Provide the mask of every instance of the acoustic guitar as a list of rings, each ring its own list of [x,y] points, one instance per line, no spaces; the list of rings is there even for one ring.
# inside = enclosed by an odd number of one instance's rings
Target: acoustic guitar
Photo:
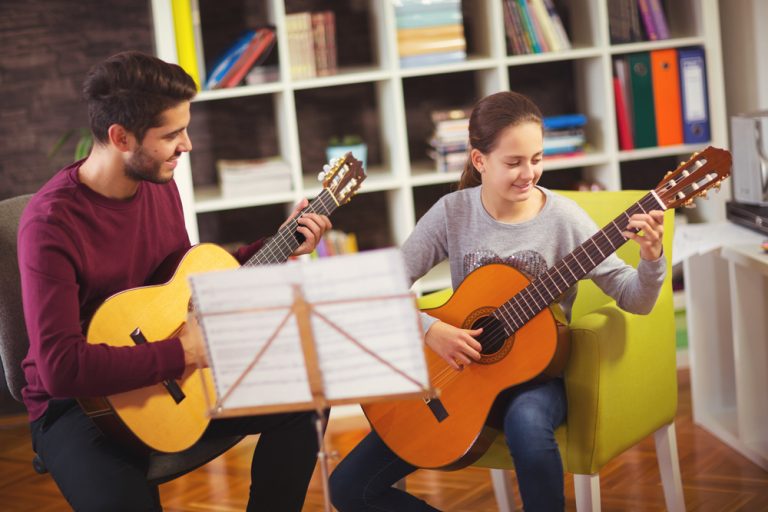
[[[727,151],[708,147],[668,174],[657,187],[533,281],[512,267],[502,264],[492,264],[478,268],[467,276],[446,303],[426,312],[440,320],[465,329],[484,328],[477,340],[482,344],[481,359],[457,372],[431,350],[425,347],[425,355],[434,395],[423,399],[374,402],[362,406],[371,425],[389,448],[410,464],[425,468],[458,469],[474,462],[488,449],[497,432],[488,426],[497,422],[495,401],[499,393],[513,386],[562,371],[567,355],[567,337],[559,335],[556,306],[552,306],[560,296],[626,242],[624,235],[629,217],[636,213],[667,209],[689,204],[694,197],[719,184],[730,173],[731,157]]]
[[[144,451],[148,448],[161,452],[178,452],[192,446],[202,435],[209,423],[202,379],[206,379],[207,389],[214,389],[210,369],[187,371],[181,379],[104,397],[79,399],[81,406],[103,431],[120,442]],[[241,266],[230,253],[215,244],[198,244],[177,259],[171,279],[162,284],[139,287],[118,293],[108,298],[96,311],[89,325],[86,337],[88,343],[126,346],[171,338],[179,332],[191,308],[188,276],[195,273],[236,268]],[[360,161],[348,153],[343,157],[332,161],[320,175],[324,183],[320,193],[302,212],[329,215],[352,198],[366,177]],[[298,224],[295,217],[278,230],[244,266],[284,263],[305,238],[296,231]]]

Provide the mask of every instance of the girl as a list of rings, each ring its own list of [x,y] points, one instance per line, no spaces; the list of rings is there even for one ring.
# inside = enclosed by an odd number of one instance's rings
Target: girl
[[[536,185],[543,172],[543,129],[541,113],[534,103],[521,94],[506,91],[494,94],[480,100],[471,113],[469,128],[470,153],[458,191],[445,195],[421,218],[402,248],[411,281],[415,281],[438,263],[448,257],[454,289],[473,270],[486,263],[504,262],[535,278],[599,230],[589,216],[573,202]],[[563,468],[553,431],[566,419],[566,398],[562,377],[550,381],[522,384],[503,394],[507,402],[503,425],[506,440],[515,465],[524,508],[530,511],[564,510]],[[338,465],[331,478],[331,498],[339,512],[369,510],[398,512],[437,509],[391,485],[417,469],[397,457],[373,431]],[[645,315],[653,308],[666,271],[662,254],[663,212],[632,215],[626,229],[642,229],[642,235],[627,231],[622,234],[640,245],[641,261],[636,271],[613,254],[588,275],[625,310]],[[475,339],[483,330],[463,330],[425,315],[425,343],[457,371],[480,357],[481,344]],[[568,320],[576,291],[574,287],[565,293],[560,303]]]

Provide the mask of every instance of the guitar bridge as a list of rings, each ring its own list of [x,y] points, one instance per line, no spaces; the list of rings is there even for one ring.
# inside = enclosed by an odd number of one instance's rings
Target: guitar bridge
[[[447,419],[449,415],[447,411],[439,398],[424,398],[423,400],[439,423]]]
[[[162,382],[162,383],[177,405],[187,397],[176,381],[168,379]],[[138,327],[129,335],[136,345],[148,343],[149,342]]]

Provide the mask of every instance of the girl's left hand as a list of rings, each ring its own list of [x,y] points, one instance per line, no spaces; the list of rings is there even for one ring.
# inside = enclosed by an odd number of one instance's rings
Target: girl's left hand
[[[639,244],[641,258],[652,262],[661,256],[662,250],[664,212],[657,210],[653,210],[646,214],[633,214],[630,219],[626,229],[635,228],[641,231],[637,233],[629,231],[624,231],[623,234],[626,238],[631,239]]]
[[[292,255],[296,256],[312,252],[322,237],[333,226],[327,216],[314,213],[305,213],[296,219],[298,224],[297,231],[303,235],[305,239]],[[305,197],[296,206],[294,210],[283,225],[286,225],[289,221],[297,216],[309,203]]]

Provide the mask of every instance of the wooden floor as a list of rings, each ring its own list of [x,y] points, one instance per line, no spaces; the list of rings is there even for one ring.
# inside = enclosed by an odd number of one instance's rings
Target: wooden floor
[[[720,442],[705,430],[692,424],[689,380],[687,372],[680,372],[680,404],[676,421],[678,448],[687,510],[722,512],[735,511],[768,512],[768,473]],[[228,453],[204,467],[160,488],[165,511],[238,511],[244,509],[249,481],[249,467],[254,439],[246,439]],[[27,427],[22,419],[16,418],[0,423],[0,511],[56,511],[69,509],[51,479],[34,473],[30,463],[32,456]],[[665,509],[652,436],[612,461],[601,473],[602,511],[660,511]],[[470,468],[455,472],[419,471],[408,479],[408,489],[428,500],[432,505],[446,511],[488,512],[497,510],[487,470]],[[367,431],[360,421],[347,419],[340,421],[332,421],[326,438],[329,449],[345,455]],[[321,481],[316,470],[306,501],[305,511],[323,511],[323,497]],[[575,510],[572,478],[566,475],[567,510]]]

